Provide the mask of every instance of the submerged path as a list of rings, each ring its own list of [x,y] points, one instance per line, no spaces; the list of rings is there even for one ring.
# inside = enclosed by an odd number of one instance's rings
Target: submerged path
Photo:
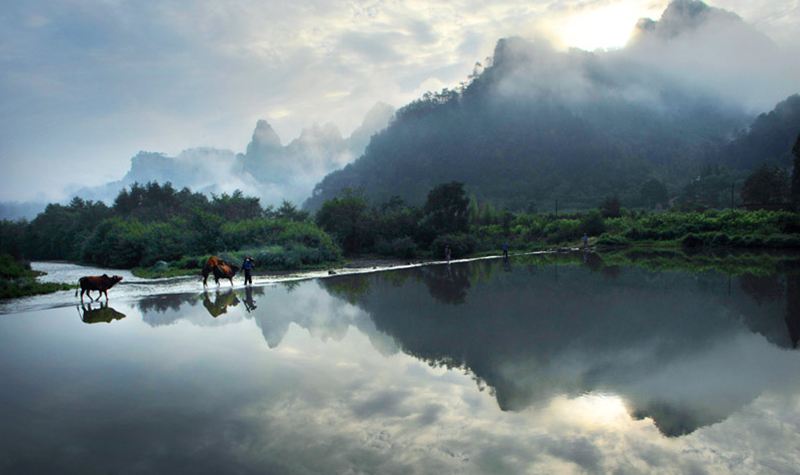
[[[123,276],[123,281],[109,291],[109,302],[127,302],[154,295],[189,293],[202,293],[204,290],[200,276],[191,276],[149,279],[134,276],[129,270],[107,269],[62,262],[31,262],[32,270],[46,272],[46,275],[39,277],[40,281],[75,284],[81,276],[103,274]],[[367,266],[345,267],[277,275],[264,274],[253,276],[253,287],[268,286],[287,282],[326,278],[352,274],[361,274],[449,264],[446,260],[438,260],[396,264],[388,264]],[[0,304],[0,315],[77,305],[81,302],[72,289],[45,295],[40,295],[9,300]],[[550,254],[580,250],[576,248],[512,253],[510,257]],[[451,260],[450,264],[455,264],[486,260],[502,259],[502,255],[486,256]],[[236,275],[232,289],[244,289],[243,279]],[[221,282],[218,289],[230,289],[231,285]],[[217,286],[211,282],[207,290],[216,290]]]

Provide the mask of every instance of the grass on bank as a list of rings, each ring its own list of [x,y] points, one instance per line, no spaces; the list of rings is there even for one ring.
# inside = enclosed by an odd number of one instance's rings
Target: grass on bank
[[[37,295],[46,294],[62,290],[69,290],[75,288],[75,286],[66,284],[54,283],[46,283],[40,282],[35,278],[42,273],[31,270],[29,264],[15,260],[11,255],[5,254],[0,254],[0,299],[6,299]]]

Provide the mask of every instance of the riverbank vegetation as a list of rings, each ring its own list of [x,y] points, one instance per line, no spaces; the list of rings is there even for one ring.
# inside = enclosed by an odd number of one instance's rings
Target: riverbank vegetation
[[[8,254],[0,254],[0,299],[14,298],[18,297],[51,293],[60,290],[65,290],[73,288],[73,286],[55,283],[45,283],[37,281],[36,278],[40,273],[33,271],[27,263],[19,261]]]
[[[165,274],[193,273],[209,254],[224,254],[234,259],[244,252],[261,257],[263,266],[274,268],[299,268],[336,262],[342,257],[339,248],[328,235],[309,219],[308,214],[287,203],[279,208],[262,208],[257,198],[245,197],[239,192],[209,197],[186,189],[176,190],[169,184],[150,183],[146,185],[134,185],[119,194],[112,206],[75,198],[67,205],[51,204],[31,222],[3,222],[0,228],[0,246],[5,252],[32,260],[63,260],[105,267],[159,269]]]
[[[688,210],[681,206],[669,211],[623,209],[618,198],[609,196],[593,210],[553,213],[500,210],[470,195],[461,183],[451,182],[433,188],[423,205],[416,206],[396,197],[375,205],[353,189],[325,202],[314,216],[285,202],[280,208],[262,207],[258,199],[236,193],[210,197],[160,184],[135,185],[121,192],[111,206],[75,198],[67,205],[52,204],[31,222],[1,222],[0,227],[0,249],[17,259],[40,260],[62,260],[112,268],[131,268],[142,277],[162,277],[197,273],[208,255],[216,254],[236,264],[248,255],[254,257],[259,271],[319,269],[341,264],[343,259],[363,256],[407,260],[441,259],[448,245],[454,258],[497,253],[506,245],[514,252],[580,245],[583,235],[589,236],[591,245],[604,252],[614,249],[664,249],[691,252],[727,249],[791,249],[800,247],[800,214],[784,209]],[[647,186],[657,194],[657,182]]]

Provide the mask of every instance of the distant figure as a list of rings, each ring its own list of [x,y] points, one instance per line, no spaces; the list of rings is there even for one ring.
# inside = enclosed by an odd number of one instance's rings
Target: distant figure
[[[79,278],[80,294],[82,303],[84,294],[85,292],[93,302],[95,300],[91,296],[92,291],[99,291],[98,300],[104,293],[106,297],[106,301],[108,301],[108,296],[107,291],[123,279],[122,277],[116,275],[110,278],[106,273],[101,276],[87,276]],[[76,288],[75,296],[78,297],[78,291]]]
[[[252,285],[252,271],[254,268],[254,262],[252,258],[248,256],[244,260],[242,264],[242,268],[245,274],[245,285]]]
[[[583,247],[584,249],[588,249],[589,247],[589,239],[588,234],[584,233],[583,237],[582,238]]]
[[[203,286],[206,287],[209,274],[213,274],[215,282],[219,287],[219,278],[228,278],[232,287],[233,285],[232,279],[239,269],[237,266],[228,263],[216,256],[211,256],[204,265],[202,270],[203,282]]]
[[[503,257],[504,259],[508,259],[509,257],[509,244],[506,242],[505,241],[502,245]]]
[[[445,254],[445,258],[448,263],[450,262],[452,253],[449,245],[450,244],[446,245],[444,250]]]

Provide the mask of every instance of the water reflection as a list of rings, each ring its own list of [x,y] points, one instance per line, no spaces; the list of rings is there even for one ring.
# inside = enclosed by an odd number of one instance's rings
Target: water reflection
[[[710,348],[723,348],[745,331],[758,333],[782,348],[796,347],[798,320],[796,288],[788,289],[786,279],[742,277],[738,279],[743,292],[728,292],[728,275],[710,272],[690,274],[680,272],[654,273],[641,269],[606,266],[598,255],[584,254],[574,260],[560,263],[534,262],[519,267],[529,272],[509,272],[505,263],[487,262],[406,270],[388,274],[352,276],[321,281],[321,285],[335,295],[343,296],[370,315],[378,330],[391,336],[404,351],[435,366],[466,368],[493,390],[501,409],[515,411],[542,404],[561,393],[573,396],[595,391],[607,391],[624,396],[636,417],[651,417],[664,434],[677,437],[723,419],[756,397],[780,375],[743,375],[724,365],[715,369],[727,374],[717,387],[685,385],[664,373],[679,371],[681,379],[700,380],[705,376],[685,361],[704,358]],[[791,287],[796,285],[797,277],[788,277]]]
[[[517,411],[546,403],[558,395],[576,396],[599,391],[622,395],[632,415],[639,418],[651,417],[663,434],[676,437],[725,419],[783,376],[759,370],[758,361],[728,362],[712,368],[721,375],[719,381],[698,386],[684,382],[708,379],[697,363],[705,358],[737,358],[730,350],[745,335],[759,334],[780,348],[796,348],[800,326],[797,274],[745,274],[739,277],[716,272],[653,272],[645,268],[608,264],[594,253],[567,256],[434,266],[380,273],[348,275],[280,287],[243,289],[201,294],[203,305],[213,319],[235,310],[237,317],[254,320],[270,348],[278,348],[292,323],[308,330],[315,337],[340,341],[350,327],[357,327],[385,355],[401,350],[435,367],[462,368],[473,374],[480,385],[490,388],[502,410]],[[197,295],[178,295],[139,303],[146,323],[164,323],[152,316],[162,308],[197,304]],[[184,308],[176,316],[192,314]]]
[[[203,305],[211,316],[215,318],[223,314],[227,313],[229,307],[234,307],[240,303],[239,299],[233,289],[220,292],[219,290],[214,292],[214,299],[212,302],[208,291],[204,292],[203,297]]]
[[[110,323],[116,320],[120,320],[126,317],[126,315],[109,306],[107,302],[100,301],[102,302],[89,303],[85,303],[77,307],[81,316],[81,320],[85,323],[89,324],[100,323]],[[97,308],[93,308],[95,303],[98,303]]]
[[[795,472],[800,459],[795,449],[800,441],[800,383],[791,377],[800,361],[800,353],[793,351],[800,308],[797,274],[788,266],[776,272],[733,272],[669,270],[581,255],[452,265],[327,279],[221,292],[160,295],[134,302],[124,321],[88,331],[69,307],[0,318],[0,443],[4,448],[0,472],[19,473],[124,472],[179,473],[191,465],[195,473],[645,473],[729,473]]]

